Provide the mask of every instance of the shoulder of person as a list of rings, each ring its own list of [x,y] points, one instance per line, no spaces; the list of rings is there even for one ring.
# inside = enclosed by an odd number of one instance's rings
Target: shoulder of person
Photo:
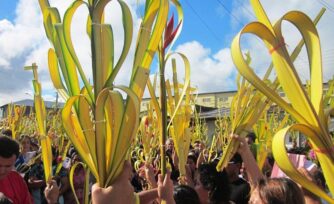
[[[14,170],[13,170],[8,174],[7,179],[8,177],[9,181],[14,182],[18,184],[23,183],[25,183],[24,179],[19,173]]]
[[[22,177],[17,171],[13,170],[10,172],[9,171],[8,177],[15,178],[17,177],[22,178]]]

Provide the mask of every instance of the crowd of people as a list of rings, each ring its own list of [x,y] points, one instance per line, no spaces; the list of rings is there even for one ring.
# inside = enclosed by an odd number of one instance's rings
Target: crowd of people
[[[273,164],[273,158],[268,158],[265,164],[265,172],[261,172],[255,161],[256,151],[252,146],[256,136],[252,134],[245,138],[233,134],[232,138],[240,143],[237,153],[232,157],[224,171],[217,171],[216,167],[219,157],[208,161],[205,145],[200,141],[196,141],[191,145],[187,160],[185,177],[181,182],[178,168],[178,158],[175,153],[173,139],[168,139],[165,146],[170,168],[164,177],[160,173],[158,166],[154,163],[144,162],[138,170],[134,169],[134,159],[125,161],[122,172],[117,178],[112,185],[106,188],[100,187],[91,175],[87,183],[85,168],[81,165],[77,165],[73,178],[74,191],[71,190],[69,173],[71,166],[82,160],[74,148],[70,147],[66,153],[67,160],[58,157],[65,154],[55,147],[52,148],[53,160],[53,179],[45,183],[43,165],[40,155],[40,149],[37,142],[28,135],[21,135],[19,142],[12,139],[9,131],[3,131],[0,137],[0,204],[11,203],[66,203],[84,203],[86,186],[88,190],[88,197],[94,204],[117,203],[115,204],[131,203],[152,204],[164,202],[168,204],[228,204],[232,203],[239,204],[247,203],[272,204],[316,204],[325,202],[311,192],[298,185],[287,177],[273,178],[269,177]],[[305,177],[318,184],[319,188],[326,190],[326,185],[319,167],[311,172],[301,167],[300,171]]]

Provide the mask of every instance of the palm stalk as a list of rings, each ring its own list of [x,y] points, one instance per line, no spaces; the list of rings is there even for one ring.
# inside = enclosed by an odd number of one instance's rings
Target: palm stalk
[[[133,23],[130,9],[123,0],[118,0],[122,13],[124,42],[119,59],[115,60],[114,55],[115,50],[113,32],[111,25],[104,22],[105,7],[111,0],[75,0],[65,13],[62,22],[57,9],[50,6],[48,0],[38,0],[43,14],[45,31],[48,38],[53,47],[49,49],[48,57],[50,74],[55,87],[66,102],[62,112],[63,125],[67,134],[83,160],[97,180],[101,187],[110,186],[120,173],[128,150],[135,135],[139,122],[139,106],[147,80],[153,58],[157,50],[167,20],[169,9],[169,2],[165,0],[158,1],[146,0],[145,10],[138,35],[131,79],[129,87],[114,85],[114,81],[128,54],[132,43]],[[72,40],[71,32],[72,18],[80,6],[88,9],[87,24],[87,34],[90,40],[92,63],[93,82],[91,85],[84,71],[84,67],[78,59]],[[127,94],[125,102],[120,91]]]
[[[50,180],[52,176],[52,156],[51,145],[52,141],[50,137],[47,135],[46,128],[46,111],[43,99],[42,98],[42,92],[41,85],[38,80],[37,65],[34,63],[30,66],[25,67],[25,70],[32,70],[33,72],[34,80],[33,78],[34,96],[34,106],[36,114],[36,118],[38,126],[38,137],[41,145],[42,151],[42,158],[45,178],[46,182]]]
[[[238,84],[238,92],[233,100],[231,104],[237,107],[231,107],[231,111],[232,125],[232,132],[240,135],[241,136],[246,136],[249,131],[251,131],[252,127],[259,118],[268,105],[272,102],[262,95],[264,91],[256,89],[256,94],[262,97],[261,103],[254,107],[254,110],[243,112],[238,116],[240,112],[240,105],[234,105],[237,100],[240,100],[237,104],[248,103],[244,101],[250,100],[243,94],[239,92],[249,92],[249,85],[245,86],[243,82]],[[227,163],[233,155],[237,150],[239,143],[235,140],[229,139],[229,143],[223,151],[223,155],[216,169],[222,169],[226,167]],[[274,67],[274,63],[271,63],[266,72],[262,80],[257,77],[255,81],[262,81],[262,87],[266,82],[266,86],[270,86],[267,92],[269,91],[274,92],[270,95],[278,95],[277,93],[280,87],[279,78],[280,77],[276,77],[271,83],[268,79]],[[293,51],[290,56],[291,62],[295,61],[305,43],[303,38],[297,45]],[[323,8],[316,17],[312,23],[317,24],[322,16],[325,10]],[[249,54],[250,53],[246,53],[246,60],[242,57],[244,63],[249,67],[251,60]],[[236,65],[235,54],[232,53],[232,58]],[[281,37],[278,43],[281,47],[282,43],[280,40],[284,39]],[[258,88],[252,81],[251,85]],[[237,44],[233,40],[232,45]],[[243,73],[242,76],[248,80]],[[254,102],[249,101],[250,104],[254,104]],[[270,24],[269,19],[266,24]],[[269,49],[272,50],[277,47],[274,47]],[[241,111],[242,109],[246,106],[241,106]],[[257,12],[257,6],[254,11]],[[239,38],[240,33],[239,35],[234,39]],[[255,102],[259,99],[255,99],[254,98]],[[238,53],[242,56],[244,54]],[[255,75],[252,71],[253,77]],[[245,99],[239,99],[240,97]],[[248,27],[243,29],[248,29]],[[232,116],[236,115],[237,117]],[[237,65],[238,71],[239,69]]]
[[[334,178],[332,171],[334,164],[333,143],[328,130],[328,115],[325,114],[323,103],[323,90],[320,43],[318,34],[314,24],[305,13],[294,11],[289,12],[284,15],[272,26],[262,6],[258,0],[250,0],[259,22],[254,22],[246,25],[234,39],[232,43],[232,58],[237,68],[244,78],[245,78],[262,93],[272,101],[289,113],[293,117],[297,123],[282,129],[276,133],[273,139],[273,152],[276,162],[287,175],[307,189],[331,203],[333,199],[297,171],[288,158],[285,147],[285,138],[290,131],[301,131],[308,139],[316,153],[320,163],[330,191],[334,194],[334,186],[333,182]],[[290,102],[290,105],[278,95],[273,89],[269,87],[260,79],[254,73],[244,59],[241,50],[240,43],[240,39],[243,33],[250,33],[262,39],[264,43],[270,52],[279,83]],[[307,94],[304,88],[293,64],[293,60],[290,56],[283,41],[281,26],[283,21],[287,21],[296,26],[303,37],[306,47],[309,59],[310,73],[310,94]]]

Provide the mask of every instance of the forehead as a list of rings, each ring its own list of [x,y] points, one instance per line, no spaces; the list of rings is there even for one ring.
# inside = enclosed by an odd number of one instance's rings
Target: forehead
[[[5,158],[0,156],[0,166],[10,166],[14,165],[14,164],[16,160],[16,155],[13,155],[9,158]]]
[[[24,137],[21,142],[23,143],[24,142],[30,142],[30,138],[28,137]]]
[[[167,140],[167,144],[173,144],[173,140],[169,139]]]

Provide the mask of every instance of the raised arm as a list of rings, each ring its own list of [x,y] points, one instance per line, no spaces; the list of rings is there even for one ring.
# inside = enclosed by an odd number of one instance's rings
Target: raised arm
[[[241,156],[245,166],[246,170],[248,174],[249,180],[251,187],[255,187],[260,179],[263,179],[264,177],[260,170],[254,157],[250,149],[248,144],[244,138],[237,135],[232,135],[233,139],[238,140],[240,144],[238,150],[238,152]]]

